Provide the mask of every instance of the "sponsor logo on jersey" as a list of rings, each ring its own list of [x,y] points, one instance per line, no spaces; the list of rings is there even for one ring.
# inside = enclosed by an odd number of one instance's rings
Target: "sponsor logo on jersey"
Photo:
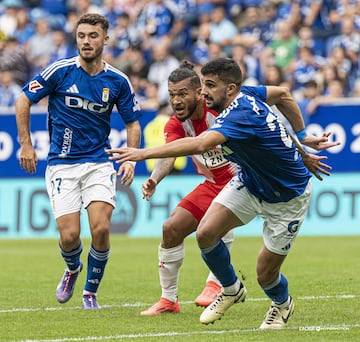
[[[33,93],[35,93],[39,90],[43,88],[43,86],[36,80],[29,82],[29,91]]]
[[[108,102],[109,100],[109,95],[110,91],[109,88],[103,88],[102,95],[102,101],[104,102]]]
[[[83,99],[79,97],[73,96],[65,96],[65,103],[68,107],[73,108],[80,108],[94,112],[99,113],[103,113],[109,110],[109,105],[104,106],[103,104],[93,103],[95,102],[90,102],[89,100]]]

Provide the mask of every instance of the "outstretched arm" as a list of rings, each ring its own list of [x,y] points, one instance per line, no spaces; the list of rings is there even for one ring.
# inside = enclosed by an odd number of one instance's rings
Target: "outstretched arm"
[[[106,151],[109,154],[116,154],[108,158],[111,160],[116,160],[117,163],[122,163],[126,161],[141,161],[146,159],[176,157],[184,156],[204,153],[212,147],[221,144],[226,141],[225,137],[217,131],[206,131],[195,137],[188,137],[176,140],[167,144],[151,148],[143,149],[127,148],[129,147],[124,148],[110,149]]]

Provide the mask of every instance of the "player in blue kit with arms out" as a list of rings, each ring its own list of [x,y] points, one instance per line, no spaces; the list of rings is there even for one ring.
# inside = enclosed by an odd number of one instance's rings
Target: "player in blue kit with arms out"
[[[80,213],[82,206],[87,210],[91,236],[91,245],[88,255],[86,282],[83,292],[83,309],[99,309],[96,295],[110,254],[110,219],[115,206],[116,188],[116,172],[104,150],[109,148],[110,118],[115,105],[125,124],[127,133],[127,146],[139,147],[141,130],[138,120],[141,114],[139,105],[127,76],[101,59],[103,50],[109,39],[107,32],[110,24],[103,16],[96,14],[86,14],[79,18],[76,27],[76,39],[79,56],[57,61],[46,68],[26,85],[16,104],[16,116],[20,146],[20,165],[27,172],[36,173],[37,155],[31,140],[29,125],[31,105],[48,95],[48,123],[50,139],[50,148],[47,159],[46,184],[60,236],[59,243],[60,252],[67,266],[56,290],[57,302],[66,303],[72,296],[77,278],[83,267],[80,257],[83,249],[80,234]],[[123,184],[130,185],[134,176],[134,163],[129,162],[121,165],[119,172]]]
[[[281,266],[291,248],[306,214],[310,201],[311,190],[310,175],[301,158],[301,147],[297,148],[281,122],[270,106],[275,104],[281,112],[285,113],[300,141],[305,145],[320,150],[338,145],[338,142],[328,142],[329,133],[325,133],[322,137],[307,136],[300,111],[287,88],[266,86],[248,87],[241,87],[242,72],[234,59],[220,58],[209,62],[202,67],[202,90],[207,106],[216,110],[220,113],[213,126],[198,136],[180,139],[164,145],[150,149],[112,149],[107,152],[120,154],[109,158],[120,163],[130,160],[138,161],[150,158],[163,158],[203,153],[213,146],[221,144],[226,158],[240,166],[238,175],[233,178],[215,198],[199,224],[196,235],[203,259],[222,285],[223,289],[216,299],[204,310],[200,317],[200,323],[208,324],[220,319],[233,304],[244,301],[247,293],[245,287],[238,278],[231,263],[229,251],[221,239],[227,232],[236,227],[245,225],[258,215],[264,219],[263,234],[263,245],[258,256],[256,271],[258,283],[272,303],[259,329],[280,329],[285,327],[294,309],[294,302],[289,294],[287,278],[280,271]],[[318,172],[325,166],[319,157]]]

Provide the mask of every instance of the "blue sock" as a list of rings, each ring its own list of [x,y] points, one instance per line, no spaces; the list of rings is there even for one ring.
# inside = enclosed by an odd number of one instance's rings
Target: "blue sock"
[[[209,268],[221,283],[223,287],[231,286],[237,281],[237,277],[234,271],[233,267],[230,262],[230,255],[229,251],[224,242],[221,239],[220,242],[211,249],[206,249],[206,253],[203,249],[201,253],[203,259]]]
[[[67,267],[70,271],[74,271],[79,268],[80,264],[80,256],[82,252],[82,244],[80,241],[80,245],[75,249],[69,252],[65,252],[61,247],[59,242],[59,246],[60,252],[67,266]]]
[[[101,251],[97,251],[92,245],[91,247],[88,256],[87,276],[86,281],[85,287],[85,291],[93,293],[96,293],[101,281],[102,277],[103,277],[106,264],[109,258],[110,250]]]
[[[288,282],[284,275],[280,274],[279,278],[274,282],[267,287],[263,289],[266,295],[276,304],[281,304],[287,301],[289,296],[288,289]]]

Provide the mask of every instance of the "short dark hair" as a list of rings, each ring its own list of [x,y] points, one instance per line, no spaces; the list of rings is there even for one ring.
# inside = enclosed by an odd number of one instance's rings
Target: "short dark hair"
[[[189,78],[190,79],[190,83],[192,87],[197,88],[201,87],[201,82],[199,76],[194,69],[194,65],[190,62],[188,60],[184,60],[180,65],[181,66],[170,73],[168,80],[169,82],[176,83],[184,80]]]
[[[242,73],[240,68],[237,62],[230,58],[217,58],[210,61],[205,64],[201,69],[202,75],[206,75],[213,74],[218,76],[220,80],[227,84],[233,83],[240,87],[242,80]]]
[[[84,24],[95,25],[101,24],[100,25],[106,34],[109,28],[109,23],[107,19],[101,15],[96,13],[86,13],[80,17],[76,25],[76,30],[80,24]]]

